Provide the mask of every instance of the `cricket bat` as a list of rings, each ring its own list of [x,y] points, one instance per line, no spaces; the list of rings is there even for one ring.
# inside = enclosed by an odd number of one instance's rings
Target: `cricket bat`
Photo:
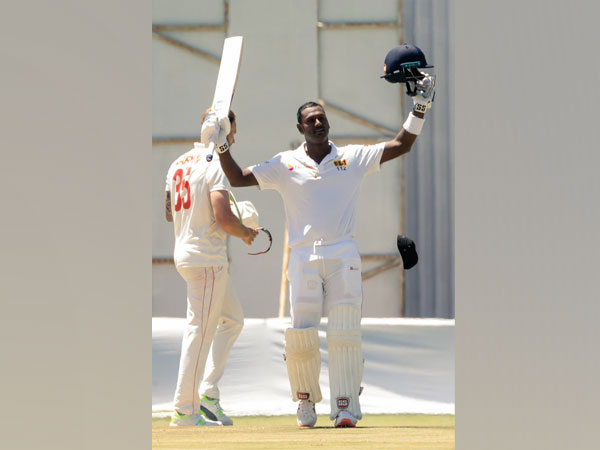
[[[228,116],[238,78],[243,46],[243,36],[233,36],[225,39],[223,49],[217,81],[211,108],[216,114],[219,120]],[[210,155],[214,153],[215,146],[215,142],[209,142]]]

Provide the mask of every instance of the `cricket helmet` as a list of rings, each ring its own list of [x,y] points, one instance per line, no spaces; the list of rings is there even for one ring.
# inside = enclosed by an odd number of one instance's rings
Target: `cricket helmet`
[[[424,54],[419,48],[413,45],[404,43],[395,47],[388,52],[385,59],[384,68],[384,74],[379,78],[384,78],[391,83],[404,83],[408,81],[416,81],[422,79],[423,77],[419,70],[423,68],[432,68],[433,66],[428,64]]]
[[[413,267],[417,264],[418,260],[418,255],[416,250],[416,246],[413,240],[407,237],[402,235],[397,235],[397,246],[401,257],[403,262],[404,269],[407,270]]]

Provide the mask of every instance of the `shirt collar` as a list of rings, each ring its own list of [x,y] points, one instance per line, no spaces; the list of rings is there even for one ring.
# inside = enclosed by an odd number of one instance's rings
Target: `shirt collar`
[[[293,151],[296,158],[304,162],[308,163],[312,165],[317,164],[307,154],[305,148],[305,140]],[[334,158],[338,157],[338,150],[334,143],[329,139],[329,143],[331,147],[331,151],[326,155],[319,165],[321,165],[327,161]]]

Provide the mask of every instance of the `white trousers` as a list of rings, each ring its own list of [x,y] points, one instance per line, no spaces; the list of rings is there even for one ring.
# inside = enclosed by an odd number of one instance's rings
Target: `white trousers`
[[[219,398],[218,382],[223,374],[229,353],[243,326],[243,313],[241,305],[232,288],[226,267],[218,266],[203,267],[178,268],[178,271],[187,283],[187,312],[186,327],[184,332],[177,385],[174,400],[174,408],[181,413],[188,414],[198,412],[200,400],[199,385],[206,371],[202,390],[208,397]]]
[[[349,305],[354,306],[361,310],[362,304],[362,290],[361,259],[357,244],[353,241],[349,240],[328,245],[317,245],[291,249],[287,273],[290,291],[290,308],[293,328],[300,328],[317,327],[320,322],[322,315],[327,315],[332,308],[339,305]]]
[[[290,286],[290,306],[293,328],[318,327],[323,312],[330,317],[327,331],[331,408],[330,419],[335,419],[341,409],[347,409],[359,420],[362,416],[358,397],[363,370],[360,330],[360,318],[362,307],[362,276],[360,255],[357,245],[354,241],[346,241],[333,244],[298,248],[291,251],[287,274]],[[342,319],[354,310],[359,318],[350,321]],[[330,314],[335,307],[337,312],[334,323]]]

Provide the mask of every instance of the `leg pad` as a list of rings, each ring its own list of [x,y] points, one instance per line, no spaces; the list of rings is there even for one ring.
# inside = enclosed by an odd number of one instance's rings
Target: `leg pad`
[[[329,373],[331,396],[331,420],[335,419],[341,410],[349,411],[357,420],[362,418],[359,400],[364,364],[362,352],[362,337],[360,328],[361,312],[357,307],[349,305],[341,305],[333,308],[329,311],[327,333],[329,364]]]
[[[320,348],[317,328],[311,327],[302,329],[290,328],[285,331],[285,354],[293,401],[309,399],[315,403],[321,402],[322,398],[319,382],[321,363]]]

